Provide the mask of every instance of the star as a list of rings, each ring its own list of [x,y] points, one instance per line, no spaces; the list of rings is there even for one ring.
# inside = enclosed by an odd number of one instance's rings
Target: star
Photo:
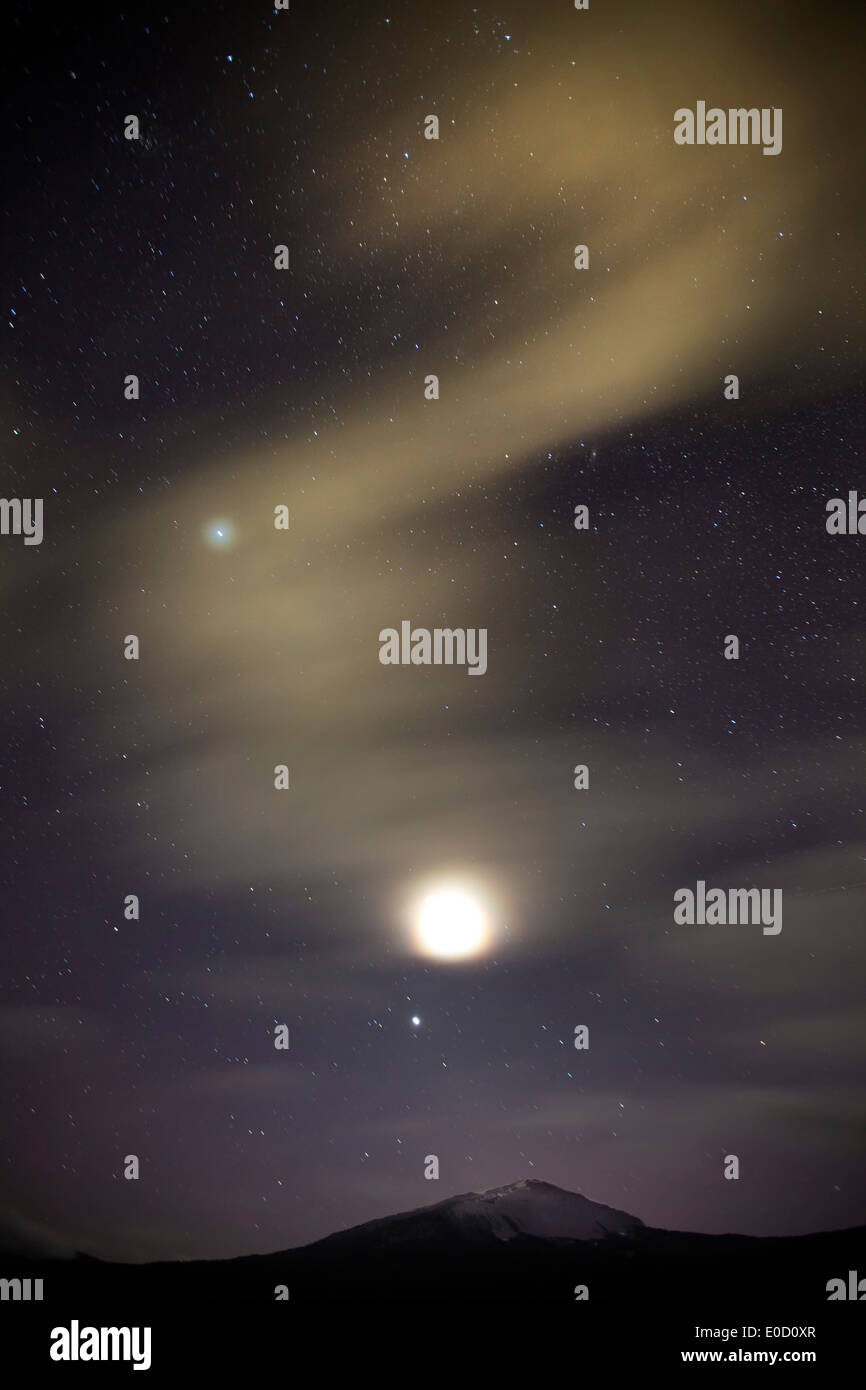
[[[232,545],[235,533],[233,525],[228,521],[220,519],[207,523],[203,529],[204,538],[207,544],[216,549],[225,549]]]

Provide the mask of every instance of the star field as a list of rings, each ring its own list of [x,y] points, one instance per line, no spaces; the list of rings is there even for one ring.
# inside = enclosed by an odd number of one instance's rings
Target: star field
[[[7,1132],[0,1209],[78,1250],[129,1260],[230,1256],[303,1244],[347,1226],[465,1192],[537,1177],[669,1228],[771,1235],[834,1229],[866,1221],[862,1178],[862,921],[865,902],[863,537],[827,534],[826,502],[863,486],[860,96],[850,68],[862,19],[834,26],[770,0],[753,12],[710,5],[414,5],[251,6],[194,2],[173,13],[146,4],[99,16],[13,4],[7,22],[5,257],[4,497],[44,497],[44,543],[0,536],[4,980],[0,990],[0,1093]],[[458,879],[478,890],[490,915],[491,944],[467,960],[430,959],[412,941],[410,902],[423,884]],[[784,108],[785,149],[676,146],[673,111],[704,96],[722,105]],[[697,881],[784,889],[784,927],[676,925],[672,893]],[[486,628],[488,672],[379,663],[378,633],[406,619],[425,628]],[[740,1155],[740,1181],[721,1179],[727,1153]],[[141,1159],[140,1181],[123,1180],[128,1154]],[[424,1180],[427,1154],[439,1156],[439,1182]],[[723,658],[726,635],[739,636],[739,661]]]

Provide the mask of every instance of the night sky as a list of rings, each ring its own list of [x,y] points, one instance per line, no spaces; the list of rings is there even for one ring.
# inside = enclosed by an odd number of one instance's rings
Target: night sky
[[[213,0],[167,7],[9,6],[5,23],[1,495],[45,499],[43,544],[0,535],[0,796],[4,961],[0,991],[1,1221],[110,1259],[168,1259],[268,1252],[462,1192],[537,1177],[671,1228],[788,1235],[864,1223],[863,917],[866,906],[864,537],[827,534],[826,501],[866,487],[862,363],[862,19],[851,5],[659,3],[358,4]],[[490,939],[481,954],[453,962],[424,955],[411,928],[417,896],[458,883],[482,904]],[[673,893],[697,883],[784,890],[784,928],[675,924]],[[784,110],[784,147],[676,145],[673,112],[698,103]],[[416,625],[488,630],[487,670],[380,664],[380,630]],[[740,1180],[723,1179],[725,1155],[739,1155]],[[126,895],[140,895],[141,920],[125,920]],[[126,375],[139,375],[140,400],[123,399]],[[140,660],[123,659],[127,634],[140,637]],[[424,1180],[425,1156],[438,1155],[440,1180]],[[139,116],[140,140],[124,139],[126,115]]]

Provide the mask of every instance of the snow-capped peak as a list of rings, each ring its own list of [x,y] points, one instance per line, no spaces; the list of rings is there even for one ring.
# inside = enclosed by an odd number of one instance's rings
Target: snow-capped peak
[[[524,1179],[512,1184],[478,1193],[471,1193],[452,1199],[449,1213],[458,1224],[484,1230],[505,1242],[519,1236],[584,1240],[593,1240],[614,1234],[626,1235],[644,1226],[640,1220],[624,1212],[593,1202],[579,1194],[570,1192],[536,1179]]]

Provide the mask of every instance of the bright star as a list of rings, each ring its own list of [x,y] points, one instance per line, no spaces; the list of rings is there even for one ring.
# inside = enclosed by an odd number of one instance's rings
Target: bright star
[[[207,522],[203,529],[204,540],[213,548],[228,548],[234,540],[234,528],[231,523],[222,519]]]

